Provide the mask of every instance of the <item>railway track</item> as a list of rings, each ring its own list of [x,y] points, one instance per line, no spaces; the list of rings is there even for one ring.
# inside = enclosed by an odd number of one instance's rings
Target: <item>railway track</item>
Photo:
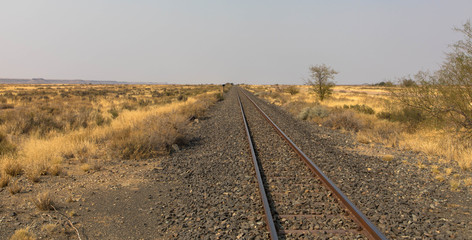
[[[336,186],[286,135],[243,90],[238,89],[238,98],[252,156],[260,193],[264,208],[266,223],[271,239],[297,239],[301,238],[316,239],[387,239],[347,197]]]

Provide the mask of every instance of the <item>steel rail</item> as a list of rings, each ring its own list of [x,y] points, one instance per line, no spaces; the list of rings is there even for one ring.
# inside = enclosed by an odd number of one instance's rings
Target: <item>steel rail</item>
[[[262,178],[261,172],[259,167],[252,139],[250,133],[244,110],[242,105],[241,100],[238,93],[238,99],[241,110],[243,120],[248,140],[255,170],[261,197],[263,204],[266,217],[267,226],[270,234],[271,239],[274,240],[278,239],[278,235],[271,211],[269,203]]]
[[[244,91],[240,90],[246,97],[272,126],[292,148],[316,175],[320,178],[324,185],[330,189],[332,193],[336,196],[341,203],[349,212],[353,216],[353,220],[357,222],[367,234],[370,239],[381,240],[385,240],[387,239],[379,229],[373,224],[370,221],[347,197],[335,184],[332,180],[330,180],[314,162],[304,153],[300,149],[268,116]]]

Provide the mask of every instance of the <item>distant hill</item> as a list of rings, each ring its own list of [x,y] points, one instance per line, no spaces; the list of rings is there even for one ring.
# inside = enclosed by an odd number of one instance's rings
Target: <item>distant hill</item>
[[[146,84],[161,85],[165,85],[169,83],[143,82],[125,82],[111,81],[89,80],[72,80],[50,79],[37,78],[27,79],[18,79],[0,78],[0,84]]]

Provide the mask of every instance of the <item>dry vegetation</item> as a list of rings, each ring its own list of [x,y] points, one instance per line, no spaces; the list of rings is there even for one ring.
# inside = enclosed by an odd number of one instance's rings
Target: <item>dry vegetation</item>
[[[456,130],[448,125],[429,118],[411,108],[404,108],[391,97],[387,87],[367,86],[336,86],[332,97],[322,102],[318,101],[315,95],[308,86],[287,86],[274,85],[270,86],[245,86],[260,97],[280,106],[301,119],[313,121],[320,125],[353,133],[359,142],[366,144],[374,143],[381,143],[391,147],[422,152],[440,158],[442,162],[456,163],[464,171],[469,171],[472,167],[472,149],[469,139],[458,137]]]
[[[191,120],[200,117],[209,106],[222,98],[220,86],[209,85],[193,86],[123,85],[0,85],[0,187],[10,186],[15,191],[14,180],[23,176],[33,182],[38,182],[43,175],[56,176],[62,174],[63,164],[75,164],[85,172],[99,170],[101,164],[112,159],[137,159],[150,158],[168,153],[174,144],[181,145],[186,143],[186,128]]]

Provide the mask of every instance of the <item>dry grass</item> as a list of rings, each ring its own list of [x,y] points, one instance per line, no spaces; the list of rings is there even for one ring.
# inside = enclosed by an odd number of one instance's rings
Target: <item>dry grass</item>
[[[388,162],[393,160],[394,159],[394,155],[384,155],[380,157],[382,158],[381,159],[384,161],[388,161]]]
[[[4,173],[14,177],[22,173],[23,169],[23,168],[20,163],[15,160],[13,156],[4,156],[4,157],[1,162],[3,163],[1,167]]]
[[[34,240],[36,239],[36,235],[30,232],[29,228],[24,228],[16,230],[14,234],[10,237],[10,240]]]
[[[21,192],[22,188],[22,186],[20,186],[17,182],[13,182],[13,181],[9,184],[8,189],[8,191],[13,195]]]
[[[450,181],[449,179],[449,183],[451,190],[456,191],[459,189],[460,185],[460,181],[455,179],[451,179]]]
[[[0,188],[4,188],[4,187],[8,186],[8,185],[10,181],[10,176],[4,175],[1,177],[0,178]]]
[[[90,169],[100,169],[100,164],[93,164],[110,159],[141,159],[166,154],[172,144],[184,144],[186,135],[185,130],[189,119],[201,117],[209,106],[218,100],[216,94],[219,90],[220,86],[124,86],[47,85],[14,87],[10,85],[0,90],[0,99],[13,107],[0,111],[0,118],[3,122],[0,126],[0,133],[6,132],[5,136],[0,134],[0,148],[5,145],[10,154],[0,153],[0,165],[3,172],[12,176],[23,173],[33,182],[39,181],[41,175],[59,176],[64,160],[90,164]],[[10,139],[15,139],[14,143],[10,144]]]
[[[86,163],[85,163],[81,165],[80,168],[81,170],[85,172],[89,172],[91,169],[92,168],[90,164]]]
[[[53,200],[48,192],[42,192],[44,193],[40,193],[35,197],[32,200],[33,203],[39,210],[44,211],[54,210],[55,208],[55,204]]]
[[[57,224],[49,223],[48,224],[44,224],[41,228],[42,231],[48,233],[46,234],[50,234],[50,235],[55,233],[59,231],[59,226]]]
[[[467,178],[465,179],[464,180],[464,186],[472,186],[472,178]]]

